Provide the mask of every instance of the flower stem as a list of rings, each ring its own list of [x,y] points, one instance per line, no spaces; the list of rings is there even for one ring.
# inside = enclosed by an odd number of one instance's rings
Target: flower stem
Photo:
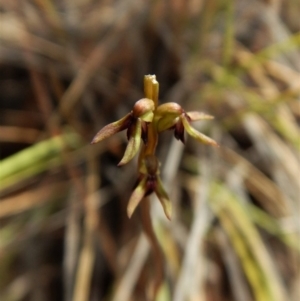
[[[163,280],[163,274],[164,272],[163,267],[164,265],[163,254],[158,241],[155,234],[151,220],[149,199],[146,196],[141,203],[142,223],[144,231],[148,238],[152,248],[155,265],[154,287],[152,293],[153,295],[151,299],[154,300],[161,285]],[[148,136],[147,143],[140,152],[138,164],[140,168],[143,163],[144,158],[148,155],[155,155],[156,148],[158,140],[158,135],[156,122],[154,121],[148,124]],[[153,100],[154,105],[155,112],[158,106],[159,84],[156,80],[155,75],[146,75],[144,78],[144,89],[145,97]]]
[[[156,76],[154,75],[145,75],[144,78],[144,91],[145,97],[153,100],[155,105],[155,108],[157,108],[158,104],[158,87],[159,85],[156,79]]]
[[[154,155],[155,153],[158,140],[158,135],[155,122],[152,122],[148,124],[148,134],[147,145],[144,146],[140,154],[139,163],[139,167],[144,157],[148,155]],[[153,100],[155,109],[156,110],[158,106],[159,84],[156,79],[156,75],[145,75],[144,80],[144,89],[145,97]]]

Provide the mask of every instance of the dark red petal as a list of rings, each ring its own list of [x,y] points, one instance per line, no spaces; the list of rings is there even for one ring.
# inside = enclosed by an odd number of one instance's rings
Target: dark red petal
[[[184,142],[185,144],[184,133],[184,127],[181,120],[179,120],[176,124],[175,126],[174,135],[177,140],[181,140],[183,144]]]
[[[148,174],[146,185],[146,192],[145,196],[148,196],[149,195],[156,190],[157,183],[156,178],[156,176],[149,176]]]
[[[126,132],[127,138],[127,140],[129,140],[131,136],[132,136],[135,129],[136,123],[136,119],[133,117],[132,117],[129,122],[128,125],[127,134]]]
[[[148,124],[146,122],[142,121],[142,132],[141,136],[144,143],[146,145],[148,141]]]

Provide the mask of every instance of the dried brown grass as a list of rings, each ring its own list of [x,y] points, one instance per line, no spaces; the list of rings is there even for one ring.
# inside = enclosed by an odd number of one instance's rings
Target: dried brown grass
[[[127,199],[134,184],[136,171],[134,163],[121,169],[115,167],[124,149],[125,136],[119,135],[100,145],[90,147],[89,142],[100,127],[124,115],[142,95],[143,75],[156,73],[161,89],[161,102],[176,101],[188,109],[202,110],[215,116],[215,122],[201,125],[222,147],[215,151],[188,141],[185,149],[166,133],[160,140],[159,154],[162,162],[162,176],[172,199],[175,213],[172,222],[166,221],[156,199],[151,200],[152,221],[164,255],[162,287],[156,300],[269,301],[299,300],[300,263],[299,186],[300,50],[299,1],[234,1],[111,1],[9,1],[1,0],[0,5],[0,152],[0,300],[72,300],[76,301],[99,300],[150,300],[154,283],[155,257],[149,255],[152,249],[142,233],[139,212],[129,221],[126,215]]]

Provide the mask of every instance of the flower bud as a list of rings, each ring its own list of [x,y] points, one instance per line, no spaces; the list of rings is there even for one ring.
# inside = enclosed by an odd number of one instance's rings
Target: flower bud
[[[143,98],[141,99],[135,103],[132,111],[135,118],[139,118],[144,121],[148,122],[152,122],[153,116],[154,107],[154,103],[151,99],[145,98]]]
[[[174,102],[168,102],[170,103],[165,103],[159,106],[158,107],[156,111],[156,116],[163,117],[167,115],[176,117],[181,115],[184,111],[180,105]]]
[[[145,164],[147,172],[150,175],[154,175],[158,173],[159,163],[158,159],[153,155],[147,155],[145,158]]]

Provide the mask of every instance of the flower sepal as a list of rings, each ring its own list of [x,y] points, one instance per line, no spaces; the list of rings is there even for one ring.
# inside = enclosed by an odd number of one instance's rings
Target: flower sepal
[[[128,128],[131,122],[132,116],[132,115],[133,114],[129,113],[119,120],[109,124],[105,126],[96,134],[91,142],[91,144],[95,144],[115,134]]]
[[[214,146],[218,146],[218,144],[212,139],[201,133],[191,126],[192,121],[206,120],[210,120],[214,118],[213,116],[200,112],[193,111],[189,112],[185,112],[179,104],[170,102],[160,105],[157,109],[155,118],[157,118],[157,128],[158,132],[162,132],[169,129],[174,129],[174,135],[176,139],[182,141],[182,143],[185,143],[185,139],[184,135],[185,131],[192,137],[198,141],[202,143]]]
[[[157,158],[153,155],[148,155],[150,156],[146,156],[142,163],[140,170],[140,175],[138,183],[131,196],[127,208],[127,213],[129,218],[131,217],[139,203],[141,202],[144,197],[149,195],[154,192],[158,198],[161,203],[166,216],[170,221],[172,213],[172,209],[171,202],[166,191],[165,190],[159,175],[159,163]]]
[[[142,121],[138,118],[135,124],[129,137],[128,143],[123,157],[119,163],[118,162],[118,166],[121,166],[126,164],[136,155],[139,150],[141,144],[142,136]]]
[[[146,145],[147,141],[147,137],[148,123],[152,122],[154,115],[154,104],[153,100],[146,98],[142,98],[134,104],[133,110],[129,113],[119,120],[109,124],[105,126],[96,134],[91,143],[94,144],[99,142],[123,130],[127,129],[127,134],[128,144],[125,151],[124,156],[117,166],[121,166],[129,162],[137,153],[139,149],[141,144],[141,139]]]

